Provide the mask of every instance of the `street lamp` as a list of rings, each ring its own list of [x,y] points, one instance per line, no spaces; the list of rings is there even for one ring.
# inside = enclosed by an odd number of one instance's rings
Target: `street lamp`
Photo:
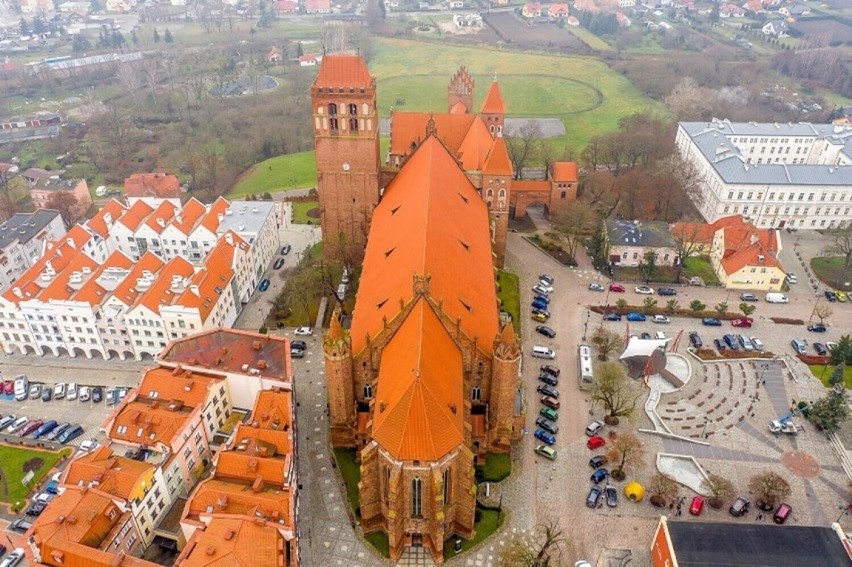
[[[584,324],[584,331],[582,339],[584,343],[586,341],[588,325],[589,324],[590,312],[586,310],[586,318]]]
[[[707,438],[707,434],[706,432],[707,426],[710,421],[710,419],[706,416],[704,416],[704,420],[702,433],[702,437],[706,439]]]

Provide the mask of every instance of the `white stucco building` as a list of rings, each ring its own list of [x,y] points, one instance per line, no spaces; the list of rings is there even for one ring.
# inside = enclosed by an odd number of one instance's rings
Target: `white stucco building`
[[[676,145],[682,157],[693,164],[700,178],[699,190],[692,198],[707,222],[711,223],[722,217],[739,214],[759,228],[773,228],[822,229],[842,226],[852,218],[852,127],[827,124],[732,123],[726,120],[715,120],[711,122],[681,122],[678,127]]]

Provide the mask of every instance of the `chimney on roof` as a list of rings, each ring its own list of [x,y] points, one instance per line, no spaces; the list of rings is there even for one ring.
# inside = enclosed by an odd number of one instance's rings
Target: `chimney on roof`
[[[265,360],[259,360],[257,363],[257,367],[258,369],[263,370],[267,368],[267,364]]]
[[[220,495],[217,499],[217,504],[220,510],[224,510],[227,508],[228,504],[228,496],[226,495]]]
[[[227,542],[234,538],[236,534],[236,530],[232,529],[230,529],[225,533],[224,538]]]
[[[213,556],[215,553],[215,548],[212,546],[207,546],[205,549],[205,554],[209,556]]]
[[[191,381],[187,381],[187,382],[184,386],[184,391],[187,392],[191,391],[192,387],[192,383]]]
[[[71,248],[75,248],[76,250],[76,246],[74,241],[73,238],[68,238],[67,237],[66,242]]]
[[[250,459],[248,463],[248,468],[250,472],[257,472],[258,466],[258,461],[255,459]]]
[[[194,284],[190,285],[190,291],[195,295],[200,297],[200,290],[198,285],[197,284]]]
[[[228,231],[225,235],[225,239],[228,245],[229,245],[233,246],[234,242],[233,241],[233,235],[229,232]]]
[[[224,218],[224,214],[220,213],[218,213],[217,216],[218,220],[220,223],[223,222]]]
[[[252,488],[253,492],[258,493],[263,489],[263,480],[262,476],[257,476],[255,480],[252,485]]]
[[[22,291],[20,287],[14,287],[13,290],[12,290],[15,296],[22,299],[23,297],[23,295]]]
[[[763,264],[765,260],[765,256],[761,254],[762,255],[758,255],[758,262],[761,264]]]
[[[257,340],[256,340],[252,342],[252,349],[256,351],[257,351],[261,350],[262,346],[261,342]]]
[[[158,218],[157,217],[156,222],[161,228],[164,228],[165,226],[165,220],[162,218]]]

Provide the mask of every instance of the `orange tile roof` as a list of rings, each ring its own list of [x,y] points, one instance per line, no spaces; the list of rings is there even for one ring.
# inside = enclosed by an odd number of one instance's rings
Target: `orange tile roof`
[[[482,168],[483,173],[490,175],[512,176],[514,172],[513,166],[506,147],[504,139],[498,136],[494,141]]]
[[[206,208],[201,202],[194,198],[192,198],[184,205],[180,211],[175,214],[175,218],[172,225],[184,234],[189,235],[198,222],[206,212]]]
[[[443,301],[443,310],[452,321],[460,320],[460,329],[490,353],[491,344],[498,331],[498,319],[487,206],[453,158],[437,138],[430,136],[406,162],[385,190],[382,200],[374,211],[351,328],[352,350],[359,353],[366,344],[366,336],[375,337],[384,327],[383,319],[391,320],[398,314],[401,299],[407,303],[414,297],[412,276],[420,274],[430,276],[430,295],[437,301]]]
[[[463,114],[467,113],[467,108],[463,102],[457,101],[449,110],[449,114]]]
[[[161,270],[165,264],[161,258],[152,252],[148,251],[139,260],[125,279],[118,285],[112,295],[128,306],[134,306],[140,296],[143,292],[138,289],[137,284],[138,279],[142,277],[145,271],[149,271],[155,274]]]
[[[464,138],[459,148],[458,153],[461,159],[463,168],[468,171],[475,170],[481,170],[488,154],[494,144],[494,140],[489,132],[487,127],[480,117],[476,116],[470,128]]]
[[[75,273],[82,277],[84,268],[89,270],[89,277],[98,268],[99,264],[83,252],[77,254],[74,258],[62,271],[57,274],[46,288],[39,295],[40,300],[46,302],[52,300],[69,300],[77,291],[71,285],[71,280]]]
[[[255,405],[252,411],[252,418],[251,423],[258,427],[270,429],[282,429],[284,424],[292,425],[292,393],[286,390],[263,390],[258,393],[255,401]],[[284,450],[282,447],[278,450]]]
[[[126,211],[119,220],[119,222],[131,230],[135,232],[142,223],[153,210],[150,206],[143,201],[138,201]]]
[[[549,182],[545,180],[512,180],[512,193],[539,192],[545,192],[549,193],[551,190],[551,186]]]
[[[231,204],[225,199],[220,197],[211,205],[207,214],[201,222],[201,225],[210,231],[211,233],[216,234],[219,226],[221,224],[218,215],[220,214],[224,215]]]
[[[176,176],[163,173],[136,173],[125,179],[124,185],[126,197],[136,197],[179,198],[181,193],[179,180]]]
[[[217,463],[216,478],[223,480],[248,482],[250,484],[258,478],[262,479],[264,483],[274,486],[283,487],[287,485],[286,477],[290,463],[289,459],[259,458],[268,445],[254,441],[246,445],[249,449],[242,451],[235,450],[221,452]]]
[[[145,223],[148,227],[152,229],[155,233],[160,234],[171,221],[177,209],[171,201],[163,201],[151,215],[150,214]]]
[[[172,368],[160,366],[147,369],[137,389],[140,397],[155,399],[165,401],[178,400],[182,401],[184,406],[193,407],[201,405],[206,399],[209,385],[222,379],[210,374],[204,374],[181,368]],[[154,391],[157,395],[151,395]]]
[[[274,526],[243,518],[214,517],[204,530],[196,530],[175,564],[181,567],[281,567],[282,563],[283,548],[285,544],[281,533]]]
[[[753,267],[760,268],[767,267],[776,268],[783,271],[783,267],[774,255],[778,252],[776,236],[774,231],[765,229],[759,229],[750,223],[745,221],[741,214],[717,220],[712,226],[717,234],[722,231],[724,248],[721,264],[727,274],[732,274],[746,267]]]
[[[426,130],[429,119],[434,118],[437,136],[453,154],[457,151],[478,115],[472,114],[452,114],[420,112],[405,112],[393,111],[391,118],[391,132],[390,153],[396,155],[407,155],[413,152],[412,144],[419,145],[426,137]]]
[[[481,108],[481,113],[486,114],[505,114],[507,108],[501,93],[498,82],[494,80],[491,85]]]
[[[277,523],[282,519],[285,525],[292,526],[290,514],[291,495],[289,490],[276,486],[267,486],[262,483],[248,482],[241,482],[216,478],[211,478],[200,483],[188,501],[184,511],[184,517],[196,519],[203,514],[223,514],[253,517],[258,516]]]
[[[255,332],[221,328],[200,332],[171,342],[160,355],[160,359],[172,363],[177,363],[237,374],[248,374],[242,367],[258,369],[261,376],[286,382],[292,381],[292,368],[289,353],[289,340],[285,338],[259,334]]]
[[[101,208],[86,224],[88,228],[103,238],[108,238],[109,230],[105,219],[108,214],[113,224],[122,216],[127,209],[125,205],[115,199],[111,199],[108,203]]]
[[[121,456],[116,456],[110,447],[103,445],[90,452],[72,460],[66,470],[62,484],[71,485],[89,485],[92,481],[97,482],[98,490],[121,498],[129,501],[142,495],[142,483],[151,477],[155,469],[154,465]]]
[[[325,88],[368,88],[374,85],[374,78],[370,75],[365,63],[362,58],[356,55],[342,54],[330,54],[323,57],[317,77],[314,83],[314,87]]]
[[[396,459],[437,461],[464,442],[464,405],[462,356],[458,347],[428,303],[422,297],[382,351],[373,421],[372,438]]]
[[[73,297],[75,301],[85,302],[91,305],[98,305],[106,299],[111,293],[98,283],[98,278],[102,275],[104,271],[110,268],[120,268],[126,270],[130,270],[134,265],[134,261],[121,252],[117,251],[110,255],[104,263],[96,270]]]
[[[712,244],[716,229],[713,225],[705,223],[695,222],[680,222],[672,224],[671,233],[676,242],[680,241],[688,243],[693,242],[705,246],[709,248]]]
[[[181,257],[175,257],[163,266],[157,276],[157,278],[148,290],[142,293],[138,300],[137,305],[141,305],[155,313],[159,313],[159,308],[164,305],[171,305],[177,296],[183,292],[176,292],[171,289],[172,285],[172,277],[179,276],[184,279],[193,276],[195,271],[192,265],[185,259]]]
[[[552,165],[552,179],[557,182],[574,182],[578,181],[578,166],[576,162],[554,162]]]
[[[197,309],[202,322],[206,321],[218,301],[219,297],[225,288],[227,288],[234,273],[232,268],[235,254],[235,247],[240,244],[235,240],[233,245],[221,238],[205,259],[205,266],[192,276],[190,284],[185,291],[176,298],[174,304],[189,308]]]

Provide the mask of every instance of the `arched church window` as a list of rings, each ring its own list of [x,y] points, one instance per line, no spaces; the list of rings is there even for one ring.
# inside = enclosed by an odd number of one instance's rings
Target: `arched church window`
[[[486,196],[489,197],[493,197],[493,190],[489,188],[489,189],[486,190]]]
[[[330,103],[328,106],[330,130],[337,131],[339,126],[338,117],[338,108],[336,104]]]
[[[478,386],[476,386],[472,388],[471,395],[471,400],[474,401],[481,401],[481,388]]]
[[[422,518],[422,482],[420,478],[414,478],[412,481],[412,493],[411,498],[412,518]]]
[[[504,199],[506,195],[506,193],[505,189],[500,189],[498,193],[498,197],[501,199]]]
[[[373,397],[373,393],[371,384],[365,384],[363,388],[363,396],[365,399],[369,399]]]

